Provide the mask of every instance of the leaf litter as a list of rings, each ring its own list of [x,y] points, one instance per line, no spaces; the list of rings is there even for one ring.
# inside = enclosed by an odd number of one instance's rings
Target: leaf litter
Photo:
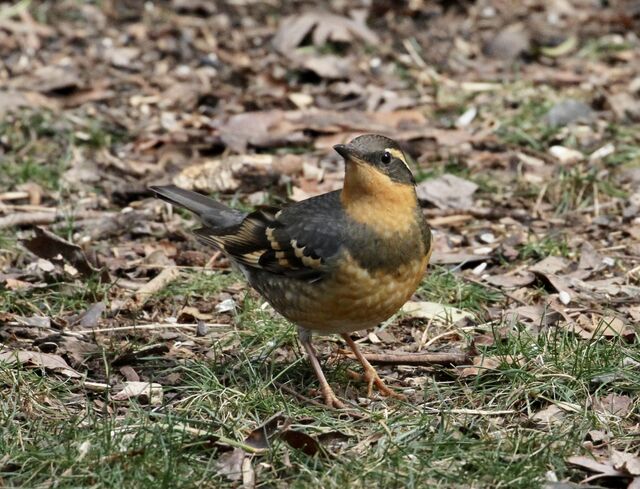
[[[639,23],[615,1],[599,10],[570,2],[532,2],[504,9],[497,3],[455,2],[455,7],[420,2],[329,5],[324,12],[278,2],[234,2],[224,9],[210,2],[183,0],[137,8],[111,1],[106,9],[90,4],[65,8],[46,1],[48,12],[35,15],[28,3],[0,7],[0,44],[7,69],[0,74],[0,110],[7,124],[0,142],[0,335],[2,364],[64,378],[101,391],[114,389],[120,411],[138,400],[156,407],[180,397],[168,387],[181,383],[177,372],[154,375],[158,363],[173,369],[187,358],[233,364],[241,341],[233,333],[246,300],[260,300],[236,279],[220,285],[216,280],[230,276],[228,262],[188,237],[190,222],[149,197],[146,186],[171,181],[246,207],[298,200],[341,187],[342,164],[329,148],[363,132],[381,132],[398,139],[413,158],[422,208],[434,228],[433,265],[425,283],[396,319],[372,332],[358,334],[371,355],[469,354],[467,365],[383,367],[418,406],[431,395],[425,385],[441,374],[472,383],[506,370],[534,372],[545,365],[495,349],[520,330],[538,337],[564,330],[587,346],[597,341],[637,348],[640,314],[640,227],[638,189],[638,40],[629,34]],[[611,448],[611,452],[569,458],[577,467],[631,484],[637,479],[635,454]],[[632,432],[637,405],[628,393],[607,391],[583,409],[616,420]],[[261,450],[272,449],[263,439],[272,438],[311,456],[325,449],[322,440],[281,422],[255,437]],[[220,457],[220,472],[250,487],[261,468],[237,446]],[[566,403],[545,402],[523,418],[550,429],[572,416]],[[268,359],[278,371],[296,358],[288,344]],[[201,279],[208,294],[185,292],[180,283]],[[334,344],[318,340],[318,348],[328,356]],[[64,300],[54,305],[46,294],[52,290]],[[628,356],[627,370],[638,360]],[[359,402],[353,388],[346,395]]]

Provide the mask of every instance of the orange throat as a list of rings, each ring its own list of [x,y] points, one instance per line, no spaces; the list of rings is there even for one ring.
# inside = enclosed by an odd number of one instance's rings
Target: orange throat
[[[389,177],[368,164],[355,161],[347,162],[344,185],[341,195],[341,201],[347,215],[355,221],[366,225],[383,237],[390,237],[409,232],[415,224],[418,200],[413,186],[392,181]]]

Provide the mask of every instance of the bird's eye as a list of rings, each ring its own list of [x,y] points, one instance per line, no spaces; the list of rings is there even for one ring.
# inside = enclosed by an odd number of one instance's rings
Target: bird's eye
[[[389,164],[391,161],[391,156],[389,152],[384,152],[381,158],[382,163],[387,164]]]

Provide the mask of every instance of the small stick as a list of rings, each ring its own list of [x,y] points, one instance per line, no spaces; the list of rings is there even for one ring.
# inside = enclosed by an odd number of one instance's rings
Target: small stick
[[[470,215],[476,218],[493,219],[498,219],[506,217],[510,217],[517,220],[528,220],[532,218],[529,212],[523,209],[498,209],[476,208],[450,209],[429,209],[423,209],[423,212],[426,217],[443,217],[457,215]]]
[[[94,218],[110,215],[110,213],[94,211],[62,212],[46,212],[42,211],[40,212],[35,212],[13,213],[1,218],[0,219],[0,229],[17,226],[34,225],[51,224],[67,218],[73,218],[77,220],[81,219]]]
[[[162,270],[158,275],[138,289],[133,296],[131,308],[135,310],[143,305],[149,298],[151,296],[164,288],[179,277],[180,271],[175,267],[169,267]]]
[[[122,331],[149,330],[170,328],[181,329],[188,329],[197,330],[197,324],[175,323],[152,323],[150,324],[137,325],[106,328],[85,329],[73,331],[73,333],[83,334],[94,333],[100,333]],[[210,327],[229,327],[232,325],[221,323],[204,323]]]
[[[518,412],[514,410],[499,410],[493,411],[487,410],[465,409],[464,408],[458,409],[438,409],[424,406],[424,409],[431,411],[429,412],[447,414],[447,413],[454,414],[460,414],[479,415],[484,416],[501,415],[514,414]]]
[[[370,362],[383,365],[404,365],[419,366],[442,365],[461,365],[468,364],[471,360],[470,353],[415,353],[393,354],[376,354],[366,353],[362,355]],[[340,349],[340,353],[350,358],[355,358],[354,354]]]

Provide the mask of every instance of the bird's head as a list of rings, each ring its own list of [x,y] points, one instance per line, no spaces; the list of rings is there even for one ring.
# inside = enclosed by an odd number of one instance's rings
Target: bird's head
[[[347,180],[351,174],[354,176],[358,175],[362,177],[369,174],[373,177],[372,170],[386,178],[375,178],[379,185],[388,179],[389,183],[415,185],[415,180],[407,162],[407,158],[397,142],[384,136],[375,134],[365,134],[354,139],[347,144],[338,144],[333,147],[344,159],[347,166]]]

